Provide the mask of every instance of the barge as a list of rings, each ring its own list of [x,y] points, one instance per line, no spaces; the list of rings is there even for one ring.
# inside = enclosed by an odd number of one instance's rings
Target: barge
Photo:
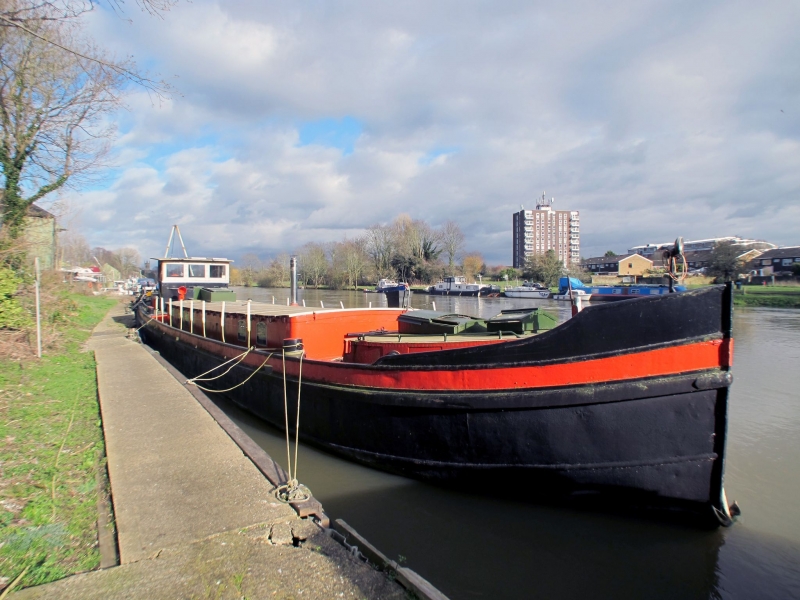
[[[713,286],[704,289],[591,306],[561,324],[536,309],[506,312],[486,321],[462,315],[394,308],[318,309],[247,302],[152,298],[135,306],[143,339],[208,392],[219,392],[269,424],[293,431],[299,409],[299,438],[351,460],[402,475],[440,483],[510,487],[521,498],[581,498],[621,506],[690,514],[712,525],[729,524],[731,516],[723,488],[727,418],[733,356],[731,286]]]

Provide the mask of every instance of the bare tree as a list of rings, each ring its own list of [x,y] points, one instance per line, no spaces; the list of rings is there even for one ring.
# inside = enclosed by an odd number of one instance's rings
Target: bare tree
[[[444,252],[448,255],[448,267],[452,273],[454,267],[456,258],[463,248],[465,237],[458,224],[453,221],[446,221],[442,226],[440,232],[440,237]]]
[[[391,263],[392,257],[395,251],[395,241],[392,227],[376,224],[367,229],[366,236],[366,251],[372,260],[377,277],[382,278],[390,276],[394,270]]]
[[[18,30],[51,46],[57,50],[94,63],[130,81],[160,94],[169,90],[169,86],[163,82],[155,82],[136,70],[131,63],[120,63],[107,60],[102,57],[88,53],[78,45],[71,45],[55,36],[51,36],[47,30],[43,30],[42,24],[54,24],[61,25],[73,23],[85,14],[95,8],[96,3],[91,0],[4,0],[0,5],[0,29],[9,28]],[[153,16],[161,16],[178,2],[176,0],[137,0],[137,4],[141,10]],[[108,0],[108,5],[120,16],[123,12],[124,0]]]
[[[356,288],[360,279],[366,270],[368,265],[369,260],[365,250],[366,242],[364,238],[360,238],[353,240],[346,240],[340,246],[338,254],[342,263],[344,274],[347,281],[348,287]]]
[[[240,275],[243,285],[249,287],[255,285],[263,268],[262,262],[256,254],[252,253],[246,253],[241,259]]]
[[[116,268],[118,269],[123,277],[134,276],[138,275],[140,271],[141,258],[139,253],[135,248],[125,247],[114,252],[117,260]]]
[[[84,266],[91,261],[91,250],[89,245],[84,236],[79,233],[70,230],[60,233],[58,244],[60,256],[60,261],[67,266]]]
[[[299,254],[299,260],[301,273],[304,281],[311,281],[316,289],[318,288],[328,268],[328,262],[326,256],[325,249],[319,244],[311,242],[305,245],[301,250]]]
[[[95,47],[81,38],[75,24],[45,20],[31,23],[25,31],[16,27],[0,27],[0,161],[3,208],[3,230],[13,240],[22,233],[27,209],[33,202],[70,183],[74,184],[99,165],[108,148],[113,129],[103,118],[119,106],[124,79],[114,70],[83,56],[103,56]],[[83,55],[65,53],[52,44],[42,41],[42,36],[54,40],[65,46],[82,49]],[[27,34],[29,28],[42,35],[37,37]]]
[[[272,260],[264,271],[259,280],[259,284],[268,287],[281,287],[285,285],[289,277],[289,255],[286,253],[281,253]]]

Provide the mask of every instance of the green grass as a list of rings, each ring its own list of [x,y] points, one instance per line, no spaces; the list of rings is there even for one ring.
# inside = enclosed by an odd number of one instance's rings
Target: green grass
[[[736,290],[734,294],[734,305],[739,306],[766,307],[783,308],[800,308],[800,286],[743,286],[742,291]]]
[[[97,476],[105,456],[98,402],[94,356],[82,347],[92,328],[117,301],[108,298],[70,295],[60,329],[61,334],[57,348],[46,353],[41,360],[33,359],[23,363],[0,357],[0,575],[12,579],[28,568],[17,588],[49,582],[73,573],[96,568],[99,564],[97,541]]]

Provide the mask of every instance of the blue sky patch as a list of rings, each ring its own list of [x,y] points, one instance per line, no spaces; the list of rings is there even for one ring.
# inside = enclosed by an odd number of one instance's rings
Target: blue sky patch
[[[328,118],[304,123],[298,126],[299,146],[318,145],[340,149],[345,156],[352,154],[355,143],[363,131],[363,125],[355,118],[347,116],[341,119]]]
[[[459,152],[460,148],[455,146],[448,147],[436,147],[429,151],[429,152],[419,159],[419,163],[423,165],[427,165],[431,164],[434,160],[440,156],[445,155],[450,155]]]

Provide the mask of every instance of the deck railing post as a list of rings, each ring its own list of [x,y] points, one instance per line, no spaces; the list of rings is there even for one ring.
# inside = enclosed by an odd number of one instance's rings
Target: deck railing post
[[[172,326],[172,298],[170,298],[169,301],[169,324],[171,328]]]
[[[221,339],[224,344],[225,342],[225,308],[226,302],[222,300],[221,313],[220,321],[221,323]]]
[[[252,300],[248,299],[247,304],[247,344],[250,348],[251,340],[251,301]]]
[[[179,325],[180,329],[183,330],[183,299],[179,299],[179,312],[180,310]]]
[[[160,298],[160,315],[162,318],[165,311],[164,310],[164,300],[163,296],[161,297]]]
[[[202,302],[202,330],[203,336],[205,339],[206,335],[206,302],[204,299]]]
[[[193,314],[194,316],[193,300],[191,300],[190,303],[190,332],[194,334],[193,325]]]

